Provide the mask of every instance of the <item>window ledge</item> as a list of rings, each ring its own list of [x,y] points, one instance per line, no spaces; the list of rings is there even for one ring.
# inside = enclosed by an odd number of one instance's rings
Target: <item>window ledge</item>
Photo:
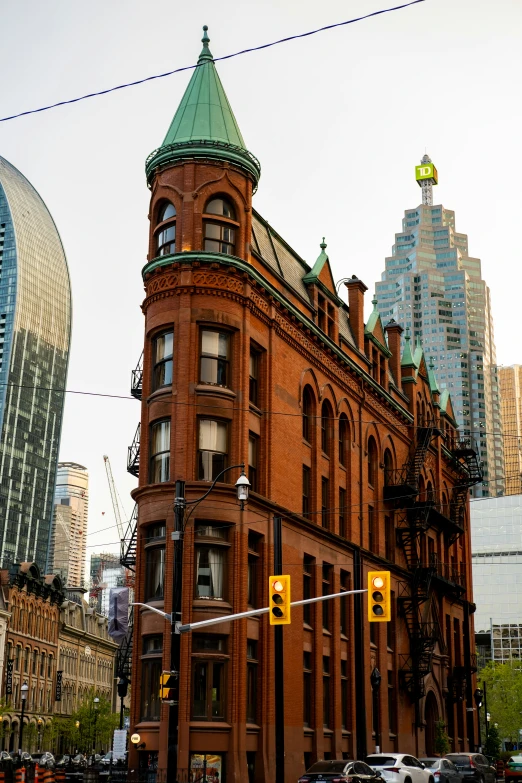
[[[249,723],[247,720],[246,726],[247,732],[258,732],[262,729],[261,728],[258,724],[254,723]]]
[[[262,410],[251,402],[249,402],[249,406],[250,412],[260,417],[263,415]]]
[[[323,727],[323,734],[326,736],[333,736],[334,732],[332,729],[325,727]]]
[[[303,623],[303,629],[306,630],[313,631],[313,627],[307,623]]]
[[[307,736],[313,736],[314,734],[314,730],[312,727],[304,726],[303,729],[304,734]]]
[[[192,605],[193,611],[204,609],[213,610],[222,609],[223,613],[224,621],[226,621],[226,615],[232,613],[232,606],[226,600],[211,598],[194,598]]]
[[[198,394],[205,394],[223,396],[233,398],[235,399],[237,396],[235,392],[231,389],[227,387],[218,385],[210,384],[206,384],[198,383],[195,388],[195,392]]]
[[[322,630],[323,637],[324,636],[330,636],[331,638],[332,634],[331,631],[323,627]]]
[[[160,719],[158,717],[158,721],[154,721],[149,719],[144,719],[135,724],[135,728],[146,729],[155,729],[159,730],[160,723]]]
[[[207,730],[228,731],[232,728],[230,724],[223,720],[191,720],[189,725],[191,731],[196,730]]]
[[[147,397],[147,404],[163,396],[168,396],[172,395],[172,384],[166,385],[155,390]]]

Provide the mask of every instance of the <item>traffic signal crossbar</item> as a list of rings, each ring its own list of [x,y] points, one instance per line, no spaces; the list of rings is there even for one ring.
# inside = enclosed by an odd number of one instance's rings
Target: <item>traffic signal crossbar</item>
[[[184,633],[192,631],[208,625],[231,621],[245,617],[254,616],[271,612],[272,607],[263,607],[265,608],[251,610],[227,616],[222,616],[189,624],[176,624],[176,633]],[[357,589],[359,590],[342,591],[338,593],[291,602],[289,607],[294,607],[342,597],[353,594],[369,592],[366,589]]]

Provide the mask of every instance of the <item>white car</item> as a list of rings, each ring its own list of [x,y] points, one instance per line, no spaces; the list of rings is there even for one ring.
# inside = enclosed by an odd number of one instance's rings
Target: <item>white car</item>
[[[408,754],[392,753],[384,753],[380,754],[373,754],[366,757],[365,762],[376,771],[380,772],[381,776],[386,783],[434,783],[434,778],[431,770],[427,769],[424,764],[414,757]]]

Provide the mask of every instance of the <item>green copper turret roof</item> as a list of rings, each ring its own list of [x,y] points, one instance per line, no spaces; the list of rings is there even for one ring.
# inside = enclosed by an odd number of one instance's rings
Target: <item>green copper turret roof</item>
[[[413,356],[414,361],[418,369],[419,368],[423,357],[423,350],[419,335],[417,335],[415,349]]]
[[[416,368],[417,366],[414,360],[411,352],[410,341],[411,339],[409,331],[409,327],[406,327],[405,334],[405,343],[403,353],[401,360],[401,367],[409,367]]]
[[[320,245],[321,251],[311,271],[303,277],[303,282],[308,283],[315,282],[318,278],[323,268],[325,263],[329,261],[329,257],[325,251],[327,246],[325,242],[325,238],[324,236]]]
[[[431,356],[428,369],[428,378],[431,392],[440,394],[440,390],[435,374],[435,369],[434,360]]]
[[[238,125],[216,69],[209,45],[208,28],[204,25],[203,47],[188,86],[178,107],[161,147],[153,152],[148,158],[146,164],[146,171],[149,181],[156,167],[170,164],[176,160],[192,158],[201,158],[225,160],[235,164],[246,171],[252,178],[256,187],[260,174],[260,166],[258,161],[247,149]]]

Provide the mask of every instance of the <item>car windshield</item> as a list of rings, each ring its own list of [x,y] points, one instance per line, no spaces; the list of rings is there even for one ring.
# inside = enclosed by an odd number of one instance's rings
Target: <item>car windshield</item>
[[[335,772],[342,772],[344,769],[347,763],[344,759],[339,761],[321,761],[314,764],[308,771],[309,773],[326,772],[334,773]]]
[[[508,763],[511,763],[521,765],[522,763],[522,756],[514,756],[510,758]]]
[[[468,755],[459,755],[453,754],[448,758],[456,765],[469,765],[470,763],[470,756]]]
[[[396,757],[386,756],[370,756],[365,759],[367,764],[373,767],[378,766],[391,766],[397,763]]]
[[[424,758],[419,760],[423,763],[424,763],[427,768],[436,769],[440,762],[440,759],[428,759]]]

